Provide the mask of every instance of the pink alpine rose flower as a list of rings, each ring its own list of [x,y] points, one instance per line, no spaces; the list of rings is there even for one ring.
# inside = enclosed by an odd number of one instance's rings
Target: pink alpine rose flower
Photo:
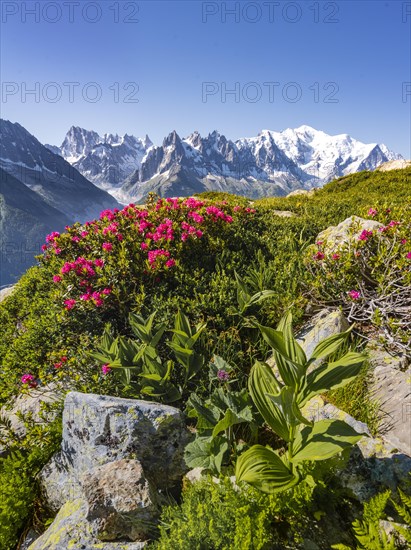
[[[102,364],[101,370],[103,375],[107,375],[111,370],[111,369],[108,364],[104,364],[103,366]]]
[[[359,300],[361,296],[360,292],[355,290],[352,290],[348,292],[349,297],[354,301],[355,301]]]
[[[21,378],[21,383],[30,387],[33,388],[37,387],[38,384],[35,378],[32,374],[24,374]]]

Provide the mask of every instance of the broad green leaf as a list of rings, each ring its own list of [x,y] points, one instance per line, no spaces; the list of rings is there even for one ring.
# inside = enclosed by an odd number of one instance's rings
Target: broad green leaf
[[[156,333],[153,337],[150,342],[150,346],[154,348],[157,346],[166,329],[166,327],[163,323],[158,329]]]
[[[250,297],[250,294],[246,285],[243,280],[238,274],[235,270],[234,272],[235,278],[236,279],[237,291],[237,300],[241,311],[243,311],[245,305],[248,301]]]
[[[340,347],[348,338],[352,330],[354,325],[352,325],[349,329],[344,332],[334,335],[324,339],[318,343],[313,352],[310,358],[312,360],[324,359],[337,351]]]
[[[179,331],[185,332],[184,333],[188,336],[186,337],[191,337],[192,333],[190,324],[188,319],[187,316],[180,311],[178,311],[175,321],[175,328]]]
[[[235,473],[237,483],[244,481],[255,487],[261,491],[269,494],[287,489],[297,483],[299,479],[285,464],[276,452],[260,445],[255,445],[241,455],[237,460]]]
[[[194,353],[189,359],[188,366],[187,380],[188,379],[189,380],[195,376],[200,369],[204,366],[205,358],[204,356],[195,352]]]
[[[276,364],[282,379],[287,386],[296,387],[299,383],[301,377],[302,367],[293,361],[288,354],[284,338],[283,333],[269,327],[266,327],[256,323],[264,339],[272,348]]]
[[[281,387],[270,367],[265,363],[256,362],[252,368],[250,374],[248,384],[250,395],[258,410],[266,422],[271,428],[275,432],[283,439],[288,442],[290,437],[288,423],[282,411],[268,396],[268,394],[275,395],[281,391]]]
[[[285,347],[287,354],[297,365],[301,366],[300,372],[301,376],[305,371],[304,367],[307,361],[306,355],[304,351],[293,336],[292,327],[292,315],[290,311],[280,320],[278,325],[277,330],[282,332],[284,340]]]
[[[339,453],[357,443],[365,434],[360,434],[344,421],[331,419],[318,421],[311,427],[303,427],[297,434],[293,444],[293,452],[292,461],[295,463],[307,460],[315,461],[327,459]]]
[[[181,357],[188,357],[194,353],[195,352],[191,349],[185,348],[175,342],[168,342],[168,346],[174,351],[177,356],[177,354]]]
[[[107,324],[105,327],[100,343],[102,349],[109,350],[113,340],[113,338],[111,334],[111,325]]]
[[[343,387],[351,382],[359,373],[366,358],[364,355],[354,352],[349,352],[337,361],[326,364],[319,367],[307,375],[305,384],[300,395],[299,403],[302,407],[309,399],[322,392]]]
[[[252,414],[250,409],[248,409],[248,418],[244,418],[247,416],[245,410],[243,417],[238,416],[230,409],[228,409],[223,417],[217,424],[214,428],[212,433],[212,437],[216,437],[220,432],[224,431],[233,426],[242,423],[246,421],[251,423],[252,419]]]
[[[232,367],[221,357],[217,355],[213,355],[213,363],[215,367],[219,370],[223,370],[227,372],[228,372],[232,371]]]
[[[196,331],[187,341],[186,345],[190,348],[194,346],[194,345],[200,337],[203,332],[206,328],[206,323],[202,323],[204,324],[199,325],[196,327]]]
[[[256,293],[252,296],[251,297],[249,301],[249,305],[251,305],[259,303],[264,300],[270,297],[275,296],[278,294],[276,291],[267,290],[263,290]]]
[[[227,409],[231,410],[238,416],[248,421],[249,417],[249,411],[251,411],[251,401],[247,391],[244,387],[240,392],[229,391],[231,392],[226,392],[220,387],[213,392],[210,397],[210,403],[215,406],[224,414]]]
[[[102,363],[107,363],[113,359],[113,356],[110,354],[105,354],[98,351],[94,352],[89,352],[89,355],[98,361]]]
[[[162,379],[162,378],[159,374],[143,373],[142,373],[138,375],[138,376],[148,380],[151,380],[160,382]]]
[[[225,454],[228,450],[228,443],[225,437],[218,436],[214,438],[200,436],[186,446],[184,456],[187,466],[191,468],[202,467],[209,470],[214,473],[218,473],[221,471],[221,467]]]
[[[220,411],[213,406],[207,407],[195,393],[192,393],[187,403],[187,408],[189,409],[188,416],[191,417],[198,417],[198,422],[197,427],[200,431],[208,428],[213,428],[218,423],[220,416]]]
[[[305,419],[297,405],[294,391],[291,387],[284,386],[279,393],[274,395],[270,394],[267,394],[268,398],[280,409],[285,419],[288,426],[296,426],[302,423],[309,425],[313,423]]]

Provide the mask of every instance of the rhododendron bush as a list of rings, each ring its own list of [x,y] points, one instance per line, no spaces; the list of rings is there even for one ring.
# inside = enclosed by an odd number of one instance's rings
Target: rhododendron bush
[[[312,276],[309,293],[311,299],[320,304],[342,305],[347,318],[351,322],[356,321],[360,327],[365,325],[373,327],[382,341],[410,355],[411,345],[411,223],[409,210],[402,208],[395,210],[396,218],[393,219],[394,212],[390,209],[379,210],[371,206],[364,216],[383,223],[372,230],[362,229],[359,224],[351,226],[349,240],[338,247],[332,242],[318,242],[309,250],[306,265]]]
[[[268,252],[264,241],[265,221],[245,199],[214,200],[194,198],[174,199],[156,199],[144,207],[131,204],[120,210],[103,210],[99,219],[67,227],[64,233],[53,232],[46,237],[39,268],[32,269],[29,295],[37,297],[34,305],[21,305],[22,295],[17,293],[9,303],[13,315],[20,317],[23,307],[36,308],[36,315],[19,321],[20,331],[10,326],[1,349],[4,367],[11,374],[0,382],[9,394],[14,386],[28,392],[32,387],[62,380],[84,391],[123,393],[121,386],[116,387],[109,369],[103,369],[89,356],[108,321],[114,334],[130,336],[129,314],[134,313],[146,317],[156,310],[158,321],[171,325],[178,310],[185,311],[193,325],[208,320],[209,331],[200,344],[209,357],[216,341],[224,342],[227,337],[232,348],[240,351],[248,346],[239,333],[230,329],[236,321],[227,313],[236,296],[234,270],[242,273],[252,262],[258,249]],[[14,346],[7,346],[7,339],[13,339]],[[160,347],[166,344],[162,339]]]
[[[154,287],[160,283],[178,278],[177,274],[185,264],[190,263],[204,269],[215,267],[215,254],[221,253],[224,248],[238,248],[238,240],[234,236],[236,230],[248,217],[253,216],[255,210],[245,206],[230,206],[226,201],[218,205],[194,198],[180,199],[159,199],[147,208],[131,204],[120,210],[108,210],[101,212],[100,219],[66,228],[66,232],[61,235],[55,232],[47,236],[42,263],[55,272],[52,279],[56,287],[55,294],[67,311],[108,307],[112,309],[129,302],[133,292],[143,286],[147,288]],[[233,223],[236,229],[229,229]],[[197,259],[192,258],[194,252]]]

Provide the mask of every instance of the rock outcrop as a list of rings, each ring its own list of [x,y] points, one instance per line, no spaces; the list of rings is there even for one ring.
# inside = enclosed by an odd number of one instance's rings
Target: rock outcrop
[[[141,463],[137,460],[122,459],[98,467],[83,475],[82,486],[88,505],[87,519],[91,524],[98,539],[109,541],[121,539],[136,540],[145,540],[154,534],[158,514],[157,497],[155,486],[146,479]]]
[[[18,395],[11,407],[4,406],[0,408],[0,416],[9,422],[10,430],[13,434],[12,442],[16,440],[13,438],[23,438],[26,434],[26,428],[23,419],[32,422],[36,424],[49,423],[56,417],[57,413],[55,407],[62,400],[62,396],[55,385],[50,385],[40,388],[32,389],[27,393]],[[8,434],[4,435],[1,433],[4,446],[0,446],[0,456],[7,453],[10,438]]]
[[[136,550],[142,547],[140,543],[151,538],[156,528],[163,492],[178,488],[187,469],[183,457],[184,449],[191,436],[185,425],[184,417],[178,409],[153,402],[71,392],[66,397],[63,415],[63,436],[61,449],[43,469],[40,478],[44,500],[49,508],[59,513],[49,530],[31,546],[29,550],[41,550],[69,548],[116,550],[122,548],[126,550]]]
[[[398,450],[411,456],[411,366],[407,362],[404,356],[394,356],[372,343],[368,347],[372,379],[370,385],[373,399],[377,400],[379,407],[380,424],[379,431]]]
[[[392,170],[403,169],[410,167],[411,167],[411,160],[401,159],[399,159],[395,160],[387,161],[376,168],[376,171],[383,171],[383,172]]]
[[[317,235],[316,242],[324,242],[324,248],[329,251],[338,248],[338,247],[348,243],[351,238],[358,238],[363,230],[372,231],[377,230],[384,225],[374,220],[366,219],[356,216],[351,216],[336,226],[331,226]]]
[[[13,293],[15,286],[16,285],[10,285],[0,289],[0,303]]]
[[[45,533],[38,538],[29,548],[29,550],[134,550],[140,550],[146,546],[146,542],[142,541],[134,542],[101,542],[94,536],[91,525],[86,518],[87,515],[88,505],[86,501],[81,499],[67,502],[61,509],[52,524]]]

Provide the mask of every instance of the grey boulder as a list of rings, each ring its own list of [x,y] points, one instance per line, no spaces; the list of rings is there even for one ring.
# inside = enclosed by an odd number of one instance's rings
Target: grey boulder
[[[356,216],[351,216],[336,226],[331,226],[323,231],[317,236],[316,241],[324,241],[324,247],[327,251],[331,251],[339,247],[348,243],[352,239],[357,239],[363,230],[372,231],[377,230],[384,225],[374,220],[366,219]]]
[[[183,456],[185,446],[192,437],[186,428],[182,412],[173,407],[152,402],[73,392],[66,397],[63,415],[63,433],[61,449],[43,469],[40,475],[40,479],[44,497],[50,508],[56,512],[66,502],[83,496],[82,482],[83,476],[100,466],[124,459],[137,459],[141,464],[145,473],[160,491],[172,488],[178,485],[187,469]]]
[[[140,550],[146,546],[146,542],[129,542],[125,541],[117,542],[103,542],[98,539],[93,532],[92,526],[86,519],[88,507],[87,502],[81,499],[67,502],[61,509],[52,524],[43,535],[34,541],[29,548],[29,550],[64,550],[68,549],[73,550]]]
[[[411,368],[407,363],[404,356],[393,356],[376,345],[371,343],[368,347],[370,365],[372,374],[371,391],[373,398],[378,401],[380,422],[379,431],[390,443],[400,451],[411,456]]]
[[[148,539],[154,533],[156,526],[156,520],[159,512],[157,504],[156,491],[145,477],[141,464],[136,460],[121,459],[98,467],[84,475],[82,481],[85,498],[88,504],[87,520],[91,523],[93,531],[100,540],[110,541],[124,538],[132,541]]]

